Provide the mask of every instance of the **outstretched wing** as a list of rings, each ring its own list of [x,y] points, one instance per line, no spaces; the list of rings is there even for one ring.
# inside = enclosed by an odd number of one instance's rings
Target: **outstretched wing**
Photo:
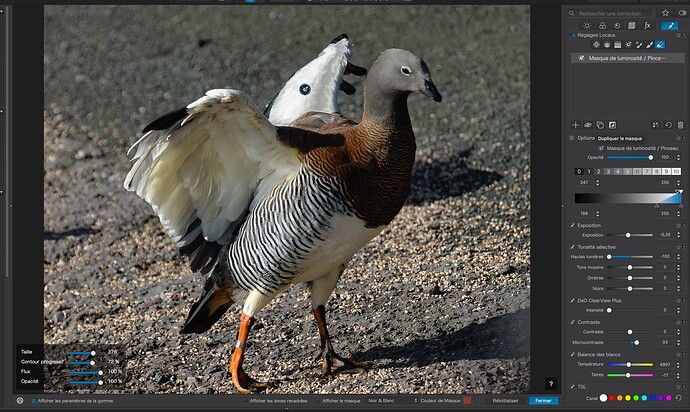
[[[145,135],[131,147],[130,151],[137,150],[133,158],[135,162],[124,183],[126,189],[135,192],[152,206],[168,234],[178,245],[182,254],[190,256],[191,270],[209,273],[215,265],[221,248],[233,239],[254,202],[268,194],[273,187],[296,174],[301,164],[298,158],[299,146],[295,141],[281,142],[276,129],[261,113],[249,96],[237,90],[215,89],[186,107],[168,114],[153,122],[144,129]]]
[[[367,70],[347,62],[351,55],[350,43],[346,33],[337,37],[313,60],[297,71],[286,83],[265,109],[264,114],[273,125],[280,126],[289,125],[304,113],[312,111],[330,113],[339,112],[337,101],[338,90],[342,90],[347,94],[352,94],[356,91],[353,86],[343,80],[343,76],[350,73],[360,76],[366,75]]]

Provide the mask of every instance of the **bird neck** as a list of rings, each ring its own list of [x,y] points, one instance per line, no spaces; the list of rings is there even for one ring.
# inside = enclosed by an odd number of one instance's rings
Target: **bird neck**
[[[410,190],[410,175],[415,160],[416,144],[407,109],[407,94],[389,95],[378,94],[375,101],[370,100],[365,92],[365,112],[361,122],[353,128],[346,141],[346,148],[352,167],[347,170],[349,174],[345,180],[345,191],[351,198],[356,215],[365,221],[366,227],[374,228],[389,224],[404,205]]]
[[[364,115],[358,127],[366,132],[364,141],[359,142],[360,145],[367,148],[369,153],[380,163],[396,163],[404,159],[404,163],[408,163],[411,157],[414,162],[415,141],[407,106],[407,97],[409,93],[400,92],[394,93],[385,93],[368,88],[365,92]]]
[[[406,172],[409,176],[409,170],[414,162],[416,147],[415,138],[404,101],[397,112],[397,116],[379,116],[377,111],[373,113],[366,110],[360,123],[353,128],[346,141],[349,156],[355,163],[367,168],[379,167],[389,171]]]
[[[398,129],[405,128],[411,128],[411,123],[407,105],[407,99],[410,93],[401,91],[389,92],[378,90],[374,87],[366,87],[364,93],[364,112],[363,121],[370,121],[388,127],[394,127]]]

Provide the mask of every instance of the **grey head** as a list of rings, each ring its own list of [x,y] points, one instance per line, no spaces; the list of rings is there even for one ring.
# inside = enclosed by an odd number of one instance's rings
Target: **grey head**
[[[383,95],[402,95],[406,97],[409,93],[419,92],[431,98],[437,102],[441,102],[442,98],[432,80],[428,67],[424,61],[407,50],[399,49],[388,49],[381,53],[370,69],[366,83],[366,87],[372,92],[379,93]]]

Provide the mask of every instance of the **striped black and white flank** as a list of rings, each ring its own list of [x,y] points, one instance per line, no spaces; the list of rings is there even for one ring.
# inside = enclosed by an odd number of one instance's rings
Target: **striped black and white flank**
[[[320,259],[327,267],[327,261],[334,259],[328,256],[328,241],[338,220],[353,218],[352,205],[347,199],[335,178],[327,176],[319,176],[303,166],[295,178],[278,186],[249,214],[236,239],[229,247],[227,275],[233,283],[245,291],[256,290],[269,297],[295,281],[300,282],[299,274],[304,280],[325,274],[330,268],[318,268],[322,265],[312,263],[312,259]]]

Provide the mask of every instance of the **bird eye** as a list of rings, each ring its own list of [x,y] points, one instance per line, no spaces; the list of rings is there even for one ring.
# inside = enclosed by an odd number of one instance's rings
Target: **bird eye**
[[[407,76],[409,76],[412,72],[412,70],[407,66],[402,66],[401,69],[401,73]]]

